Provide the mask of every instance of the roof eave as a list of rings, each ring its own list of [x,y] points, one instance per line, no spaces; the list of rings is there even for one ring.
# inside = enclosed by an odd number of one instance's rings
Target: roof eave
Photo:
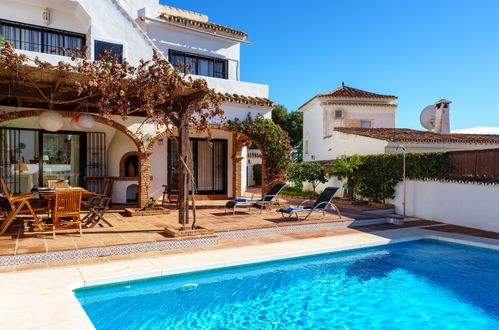
[[[144,20],[148,20],[162,23],[167,24],[181,28],[190,30],[205,34],[235,41],[242,43],[248,44],[252,44],[251,42],[247,41],[248,35],[244,32],[226,27],[221,25],[209,22],[200,22],[172,15],[165,14],[161,14],[159,20],[158,18],[154,18],[142,16],[141,19]],[[205,27],[201,26],[202,25],[217,27],[222,30],[222,31]],[[169,18],[181,19],[185,22],[176,21]],[[225,34],[223,32],[224,29],[227,30]],[[222,32],[222,33],[217,33],[218,32]]]

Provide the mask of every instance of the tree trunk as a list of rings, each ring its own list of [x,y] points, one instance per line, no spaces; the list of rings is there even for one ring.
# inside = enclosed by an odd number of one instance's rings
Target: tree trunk
[[[179,162],[179,183],[178,206],[178,214],[179,216],[178,221],[181,225],[184,230],[189,222],[189,206],[188,195],[190,186],[189,181],[188,169],[186,167],[189,162],[189,117],[186,110],[182,115],[179,130],[179,156],[184,160]]]
[[[354,189],[353,185],[354,183],[352,179],[351,178],[347,178],[347,188],[348,196],[349,200],[354,201]]]

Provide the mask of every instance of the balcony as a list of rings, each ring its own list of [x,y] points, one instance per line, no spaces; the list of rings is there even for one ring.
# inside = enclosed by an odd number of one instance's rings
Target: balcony
[[[191,76],[195,79],[203,79],[207,81],[209,87],[214,89],[217,92],[221,93],[238,94],[253,97],[268,98],[268,85],[239,81],[235,80],[231,80],[209,77],[193,75]]]

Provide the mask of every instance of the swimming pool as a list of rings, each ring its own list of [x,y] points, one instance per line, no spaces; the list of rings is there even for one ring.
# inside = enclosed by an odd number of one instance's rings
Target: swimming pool
[[[499,252],[426,240],[345,252],[286,260],[254,265],[95,287],[74,290],[76,296],[97,329],[162,329],[213,328],[222,329],[245,328],[351,328],[399,328],[422,327],[426,329],[456,328],[465,329],[499,329]]]

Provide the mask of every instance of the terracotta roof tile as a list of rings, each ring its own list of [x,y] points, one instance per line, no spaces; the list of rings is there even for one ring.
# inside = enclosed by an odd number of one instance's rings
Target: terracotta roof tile
[[[368,128],[346,127],[337,127],[335,130],[343,133],[352,134],[394,142],[405,142],[428,143],[459,143],[482,144],[499,144],[499,135],[473,134],[457,134],[453,133],[449,134],[439,134],[431,132],[401,128]]]
[[[323,97],[344,98],[364,98],[385,99],[391,99],[395,100],[398,98],[395,96],[378,94],[354,88],[347,86],[341,86],[328,93],[318,94],[317,96]]]
[[[266,98],[254,97],[237,94],[223,93],[219,93],[223,100],[227,102],[231,102],[249,104],[264,106],[272,107],[276,104],[271,100]]]
[[[396,104],[382,103],[365,103],[359,102],[355,103],[355,102],[335,101],[325,101],[320,103],[323,105],[343,105],[365,107],[392,107],[396,108],[397,106]]]
[[[170,15],[165,13],[161,13],[160,18],[173,24],[181,26],[188,26],[188,27],[204,31],[219,33],[222,35],[229,36],[233,38],[239,39],[243,42],[249,36],[244,32],[237,30],[221,25],[209,22],[205,22],[191,19],[179,16]]]
[[[335,99],[333,98],[342,99],[358,99],[381,100],[387,102],[392,102],[399,98],[391,95],[387,95],[372,93],[367,91],[354,88],[347,86],[341,86],[328,93],[317,94],[301,106],[299,109],[303,108],[306,105],[316,98],[320,98]]]

